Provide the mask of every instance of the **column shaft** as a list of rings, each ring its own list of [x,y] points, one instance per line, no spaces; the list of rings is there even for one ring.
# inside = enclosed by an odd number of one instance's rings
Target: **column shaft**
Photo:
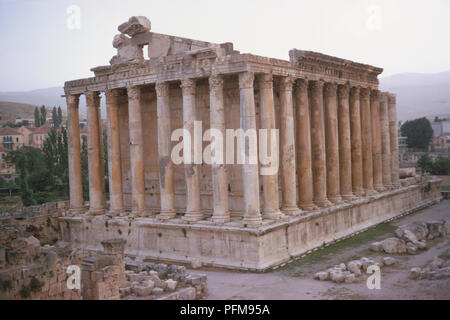
[[[66,97],[68,116],[68,154],[69,176],[70,202],[70,214],[73,215],[81,213],[83,211],[84,207],[82,184],[81,148],[79,121],[79,95],[67,95]]]
[[[388,104],[389,126],[390,136],[391,158],[391,165],[392,171],[391,180],[394,188],[400,187],[399,174],[399,164],[398,141],[398,130],[397,117],[396,102],[396,98],[395,94],[388,94]]]
[[[360,91],[359,87],[352,87],[350,91],[350,118],[351,140],[351,161],[352,169],[351,167],[352,179],[352,187],[353,193],[357,196],[364,196],[363,185],[363,174],[362,151],[362,141],[361,124],[360,101]]]
[[[102,146],[102,134],[100,124],[101,119],[100,116],[100,98],[98,92],[86,92],[86,99],[88,122],[88,158],[89,180],[89,191],[90,213],[94,215],[100,215],[105,213],[104,177],[103,157]]]
[[[313,181],[312,166],[311,143],[311,134],[310,117],[308,97],[308,81],[303,79],[298,79],[296,85],[295,95],[297,134],[297,160],[298,182],[298,187],[299,207],[304,210],[308,210],[308,211],[317,209],[313,202]]]
[[[143,217],[148,215],[145,203],[145,190],[144,167],[143,133],[142,132],[142,122],[141,91],[139,87],[133,86],[127,88],[128,97],[129,119],[130,152],[130,163],[132,192],[132,214],[138,217]]]
[[[161,209],[158,218],[164,220],[176,217],[174,189],[173,163],[171,159],[171,121],[170,98],[170,90],[168,82],[158,82],[155,87],[157,98],[157,115],[158,149],[159,180],[160,190],[160,203]]]
[[[327,198],[326,166],[325,136],[324,123],[323,96],[323,81],[310,81],[309,92],[309,102],[311,110],[312,160],[313,181],[314,191],[314,203],[320,207],[327,207],[331,205],[330,201]]]
[[[200,174],[198,165],[194,163],[194,124],[197,116],[196,113],[196,105],[195,101],[196,93],[196,83],[194,79],[184,79],[181,83],[183,102],[183,127],[185,131],[189,133],[188,137],[183,137],[183,139],[191,139],[191,150],[183,150],[183,152],[191,152],[191,163],[185,163],[184,165],[186,184],[186,203],[187,205],[186,212],[184,219],[188,221],[200,221],[203,217],[201,209],[200,186]]]
[[[327,181],[327,196],[330,201],[336,204],[341,203],[342,199],[340,195],[339,150],[338,122],[337,115],[337,85],[332,83],[326,83],[324,87],[324,97],[325,131],[326,159],[326,165],[327,171],[326,175]]]
[[[362,88],[360,91],[360,100],[361,122],[361,128],[362,134],[361,138],[362,144],[362,153],[363,175],[363,185],[366,195],[373,195],[375,192],[373,188],[373,168],[372,145],[372,126],[370,104],[370,88]]]
[[[111,90],[105,92],[108,118],[108,138],[109,142],[108,145],[109,149],[108,155],[110,206],[109,215],[116,216],[124,212],[123,204],[122,173],[122,166],[120,144],[120,130],[118,110],[118,101],[119,93],[115,90]]]
[[[376,190],[380,192],[384,190],[382,179],[382,166],[381,143],[381,128],[380,115],[379,90],[372,90],[370,99],[372,122],[372,146],[373,168],[373,185]]]
[[[351,138],[349,102],[349,85],[338,85],[338,114],[339,146],[339,162],[340,184],[340,191],[342,199],[349,201],[355,199],[352,190],[351,153]]]
[[[297,191],[296,186],[296,180],[295,141],[294,111],[293,106],[293,84],[295,80],[291,77],[285,77],[281,79],[280,88],[280,107],[281,119],[280,124],[281,158],[282,202],[282,212],[289,215],[298,214],[297,199],[296,195]]]
[[[279,145],[277,141],[272,141],[271,136],[271,131],[276,128],[275,125],[275,114],[273,94],[273,79],[271,74],[265,74],[258,77],[258,84],[260,95],[260,129],[267,129],[267,140],[263,141],[266,145],[266,151],[271,152],[272,148],[272,144],[275,144],[276,151],[278,156]],[[263,174],[264,168],[271,168],[274,164],[270,162],[266,163],[261,163],[261,172],[263,183],[263,191],[264,203],[263,218],[272,219],[278,219],[282,217],[279,207],[278,176],[278,167],[275,169],[273,174]],[[258,147],[262,148],[261,143]]]
[[[380,114],[381,128],[382,150],[382,179],[384,187],[390,189],[392,188],[392,182],[391,178],[392,174],[391,165],[391,151],[389,129],[388,101],[388,97],[386,93],[382,93],[380,97]]]
[[[228,183],[226,167],[224,160],[224,149],[220,150],[213,149],[211,154],[212,162],[212,177],[213,199],[213,212],[212,221],[216,223],[224,223],[230,221],[230,216],[228,200]],[[209,78],[210,96],[210,128],[222,136],[222,148],[224,148],[225,126],[225,113],[223,93],[223,87],[224,81],[221,75],[214,75]],[[214,144],[215,148],[220,146]],[[214,137],[214,140],[219,138]]]
[[[246,136],[244,135],[239,136],[241,148],[239,152],[244,151],[243,158],[247,160],[242,165],[243,192],[244,194],[244,226],[255,226],[260,225],[262,219],[260,212],[260,198],[258,166],[258,162],[254,163],[250,163],[248,158],[246,159],[245,154],[249,155],[250,146],[246,142]],[[250,72],[244,72],[239,74],[240,102],[240,124],[241,128],[244,132],[248,130],[251,131],[256,135],[256,119],[254,93],[254,74]],[[258,154],[254,155],[258,160]],[[252,143],[250,139],[248,143]]]

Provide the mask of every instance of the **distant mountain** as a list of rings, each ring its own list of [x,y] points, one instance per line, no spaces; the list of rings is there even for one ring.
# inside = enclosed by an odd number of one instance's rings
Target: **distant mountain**
[[[431,120],[436,116],[450,116],[450,71],[443,72],[434,74],[407,73],[397,74],[380,79],[380,90],[392,92],[397,94],[397,98],[398,120],[408,120],[426,116]]]
[[[60,95],[64,95],[63,87],[52,87],[48,88],[40,89],[29,91],[1,92],[0,93],[0,101],[16,102],[26,104],[38,105],[39,106],[44,105],[47,107],[60,106],[64,110],[66,110],[66,99]],[[80,100],[80,114],[85,115],[85,100],[83,96]],[[102,98],[101,101],[102,117],[106,117],[105,101]]]
[[[9,121],[14,123],[17,118],[24,119],[34,119],[34,111],[36,106],[34,105],[20,103],[0,101],[0,121],[5,122]]]

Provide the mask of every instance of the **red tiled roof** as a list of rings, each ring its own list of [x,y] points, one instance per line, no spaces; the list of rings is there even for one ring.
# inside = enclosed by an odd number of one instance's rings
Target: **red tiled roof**
[[[18,131],[14,128],[8,127],[10,126],[7,126],[3,128],[0,128],[0,135],[20,135],[20,133],[18,133]]]
[[[33,130],[32,134],[34,135],[35,134],[47,134],[51,131],[52,127],[50,125],[46,124],[44,125],[39,127]]]

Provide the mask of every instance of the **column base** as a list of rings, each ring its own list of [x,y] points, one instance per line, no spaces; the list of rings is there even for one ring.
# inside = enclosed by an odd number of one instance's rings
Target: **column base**
[[[328,200],[333,204],[340,204],[342,203],[342,199],[341,196],[337,195],[333,195],[331,196],[327,196]]]
[[[302,210],[307,211],[313,211],[318,209],[318,208],[315,204],[311,202],[306,202],[308,203],[299,203],[299,206]]]
[[[68,215],[71,216],[77,216],[83,214],[86,210],[86,208],[82,207],[78,207],[80,208],[70,208],[68,211]]]
[[[262,217],[260,216],[256,216],[258,217],[248,217],[243,219],[243,227],[257,227],[262,225]]]
[[[277,211],[273,212],[263,212],[263,219],[278,220],[283,218],[284,217],[282,213],[283,212]]]
[[[400,188],[401,186],[401,184],[399,183],[395,183],[394,185],[393,183],[393,188],[396,189]]]
[[[117,209],[113,210],[108,210],[106,213],[107,216],[114,217],[121,216],[123,212],[123,209]]]
[[[378,192],[382,192],[386,191],[386,188],[382,185],[374,185],[374,189]]]
[[[302,212],[299,208],[295,207],[283,207],[282,206],[281,211],[284,215],[291,216],[297,216],[302,214]]]
[[[357,197],[357,198],[360,197],[364,197],[365,193],[363,189],[359,189],[361,190],[355,190],[353,191],[353,195]]]
[[[365,196],[371,196],[377,194],[378,192],[373,189],[366,189],[364,190],[365,192]]]
[[[200,212],[190,212],[185,214],[182,218],[183,221],[190,222],[195,222],[200,221],[203,219],[203,215],[202,212],[198,211]]]
[[[151,216],[151,212],[145,209],[135,209],[129,214],[132,216],[137,218],[140,217],[147,217]]]
[[[93,215],[95,216],[100,215],[104,215],[106,212],[106,210],[104,209],[89,209],[89,215]]]
[[[322,199],[320,200],[314,200],[315,205],[319,207],[320,208],[324,208],[331,207],[333,204],[327,199]]]
[[[231,221],[229,214],[228,215],[224,215],[214,216],[214,215],[211,217],[211,221],[216,224],[223,224]]]
[[[342,195],[341,196],[344,201],[353,201],[357,199],[357,195],[356,197],[355,195],[351,193],[352,194],[348,194]]]
[[[155,217],[159,220],[168,220],[176,218],[176,212],[174,211],[162,211]]]

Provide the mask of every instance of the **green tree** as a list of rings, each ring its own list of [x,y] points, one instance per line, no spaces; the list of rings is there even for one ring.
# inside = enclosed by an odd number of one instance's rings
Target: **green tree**
[[[62,124],[63,119],[62,118],[62,111],[60,106],[58,106],[57,112],[58,126],[61,126]]]
[[[52,112],[52,118],[53,126],[57,128],[59,127],[58,120],[57,111],[56,107],[53,107]]]
[[[40,109],[40,124],[41,126],[45,124],[46,122],[46,117],[47,113],[45,105],[42,105]]]
[[[41,119],[40,116],[40,112],[38,107],[36,107],[34,113],[34,117],[35,127],[40,127],[41,124],[40,119]]]
[[[450,158],[447,158],[440,156],[436,158],[436,159],[432,165],[432,173],[435,175],[449,175],[450,173]]]
[[[401,127],[401,135],[407,137],[407,143],[409,148],[417,148],[424,149],[428,148],[428,146],[433,135],[433,131],[430,123],[427,118],[423,117],[418,119],[406,121]]]
[[[420,167],[423,173],[431,173],[433,170],[433,162],[429,155],[427,154],[423,154],[419,159],[417,163],[418,167]]]

